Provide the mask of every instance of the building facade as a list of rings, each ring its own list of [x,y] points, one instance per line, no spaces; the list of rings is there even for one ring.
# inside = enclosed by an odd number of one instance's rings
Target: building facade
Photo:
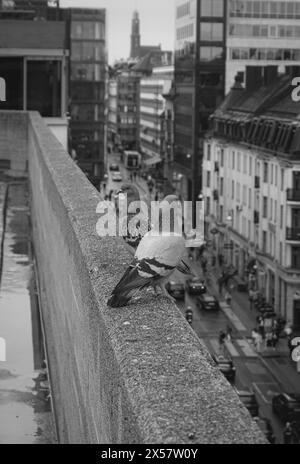
[[[142,78],[140,84],[140,123],[139,127],[140,135],[140,150],[148,159],[145,160],[146,164],[151,165],[161,162],[162,142],[163,135],[162,130],[162,117],[166,108],[166,101],[163,95],[169,93],[172,85],[174,68],[172,66],[168,67],[164,67],[154,68],[151,77]]]
[[[203,136],[208,127],[208,117],[221,102],[224,97],[225,67],[226,9],[227,2],[220,0],[176,0],[176,34],[175,57],[175,87],[176,97],[174,101],[175,119],[175,130],[174,167],[173,178],[180,190],[183,198],[196,201],[202,189],[202,178]]]
[[[11,28],[15,36],[10,45],[11,60],[18,53],[15,49],[23,50],[22,37],[24,37],[24,43],[31,40],[32,48],[41,49],[41,56],[46,55],[56,41],[60,39],[63,43],[62,47],[65,51],[63,57],[69,56],[68,63],[57,64],[56,57],[51,71],[40,66],[36,57],[31,78],[32,82],[36,81],[36,89],[47,76],[51,83],[56,82],[59,72],[54,66],[63,66],[65,81],[62,86],[67,102],[64,107],[55,110],[69,119],[68,149],[70,153],[92,182],[97,186],[105,171],[106,144],[107,90],[106,14],[105,9],[64,9],[58,7],[58,2],[37,1],[21,0],[23,1],[2,2],[0,13],[0,31],[2,31],[3,43],[7,44],[7,40],[12,34],[8,31],[8,36],[4,34],[7,29]],[[49,110],[44,108],[49,99],[40,97],[40,103],[34,107],[44,116]],[[14,100],[20,100],[21,90],[15,86]],[[39,41],[38,35],[34,32],[38,27],[41,31],[43,40]],[[17,48],[14,43],[17,37],[20,43]],[[19,66],[15,75],[21,72]],[[7,63],[7,73],[11,67]],[[56,99],[52,96],[52,105]],[[48,6],[53,3],[53,7]]]
[[[280,61],[285,65],[300,65],[300,59],[299,41],[300,37],[300,0],[287,0],[283,1],[271,0],[251,1],[239,0],[229,0],[227,40],[226,81],[226,94],[228,93],[237,73],[240,73],[243,77],[245,73],[245,68],[250,65],[257,66],[272,65],[277,66]]]
[[[214,114],[212,120],[212,131],[205,141],[204,172],[204,192],[206,218],[205,231],[206,239],[212,243],[214,254],[223,256],[223,261],[236,267],[240,276],[248,285],[248,289],[256,290],[263,294],[279,314],[299,328],[300,324],[300,305],[299,301],[300,281],[300,196],[299,192],[300,166],[300,128],[299,121],[300,105],[291,100],[292,85],[292,75],[282,75],[277,78],[273,75],[271,81],[252,91],[246,91],[238,80],[222,106]]]

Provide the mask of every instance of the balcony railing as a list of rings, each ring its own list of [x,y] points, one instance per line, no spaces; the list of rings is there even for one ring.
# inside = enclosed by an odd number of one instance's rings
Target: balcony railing
[[[286,240],[297,241],[299,241],[300,243],[300,228],[287,228],[286,231]]]
[[[260,187],[260,178],[259,176],[255,176],[255,189],[259,189]]]
[[[299,201],[300,203],[300,190],[296,189],[287,189],[287,201]]]
[[[258,211],[254,211],[254,224],[259,224],[259,213]]]

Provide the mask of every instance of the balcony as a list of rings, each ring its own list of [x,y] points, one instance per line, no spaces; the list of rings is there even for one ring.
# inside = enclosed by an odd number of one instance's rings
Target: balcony
[[[258,211],[254,211],[254,224],[259,224],[260,220],[259,217],[259,213]]]
[[[300,190],[296,189],[287,189],[287,201],[298,202],[300,202]]]
[[[255,176],[255,189],[260,189],[260,178],[259,176]]]
[[[295,241],[300,242],[300,228],[287,228],[286,231],[286,240],[289,241]]]

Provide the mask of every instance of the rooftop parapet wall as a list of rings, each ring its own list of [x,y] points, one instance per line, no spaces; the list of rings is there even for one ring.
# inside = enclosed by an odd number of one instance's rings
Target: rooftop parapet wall
[[[96,233],[98,193],[56,140],[37,113],[22,114],[28,125],[29,174],[31,179],[33,237],[38,268],[42,302],[42,310],[47,342],[56,415],[60,442],[68,443],[182,443],[186,444],[213,443],[264,443],[265,439],[229,384],[218,370],[211,363],[211,359],[177,308],[164,298],[145,297],[137,304],[118,309],[108,308],[105,301],[132,258],[121,238],[99,238]],[[15,139],[22,137],[22,132],[15,131]]]

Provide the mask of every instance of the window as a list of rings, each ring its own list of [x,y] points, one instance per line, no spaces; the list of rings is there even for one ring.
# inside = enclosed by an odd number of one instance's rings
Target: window
[[[293,269],[295,269],[299,270],[300,268],[300,247],[292,247],[292,260],[291,265]]]
[[[268,216],[268,197],[264,196],[263,199],[263,218],[267,218]]]
[[[210,197],[206,197],[206,203],[205,201],[206,211],[206,215],[209,215],[210,213]]]
[[[283,265],[283,246],[282,242],[280,242],[279,247],[279,261],[280,265]]]
[[[233,150],[232,155],[232,169],[235,169],[235,153]]]
[[[221,47],[217,47],[201,46],[200,49],[200,60],[205,61],[209,61],[214,60],[221,59],[223,54],[223,48]]]
[[[275,168],[275,172],[274,185],[277,186],[278,184],[278,167],[276,164]]]
[[[6,84],[6,101],[0,103],[0,109],[10,110],[23,110],[23,58],[15,57],[17,58],[9,57],[0,57],[0,76],[5,80]]]
[[[264,253],[267,253],[267,232],[265,231],[263,231],[262,238],[262,249]]]
[[[248,238],[251,239],[251,222],[252,221],[248,220]]]
[[[211,174],[209,170],[207,173],[207,187],[210,187],[211,181]]]
[[[241,155],[238,151],[237,158],[237,171],[240,172],[241,168]]]
[[[207,146],[207,160],[210,161],[211,159],[211,146],[209,143]]]
[[[243,186],[243,203],[246,207],[247,205],[247,190],[246,186]]]
[[[248,190],[248,206],[250,210],[252,207],[252,191],[250,187]]]
[[[270,202],[270,207],[269,218],[271,222],[273,219],[273,200],[271,197]]]
[[[263,181],[264,183],[268,183],[268,164],[269,163],[265,162],[263,164]]]
[[[224,11],[224,7],[223,0],[201,0],[201,17],[223,17]]]
[[[224,149],[221,149],[220,156],[221,159],[220,162],[221,167],[224,167]]]
[[[222,224],[223,221],[224,211],[224,207],[221,205],[220,205],[219,220]]]
[[[200,26],[200,40],[203,41],[223,41],[223,24],[221,23],[206,23],[202,22]]]
[[[280,228],[283,229],[284,211],[284,209],[283,205],[280,205]]]
[[[247,172],[247,156],[248,155],[244,154],[243,159],[243,173],[246,174]]]
[[[249,158],[249,176],[252,176],[252,159],[250,155]]]
[[[237,201],[240,202],[240,183],[237,183],[237,187],[236,196]]]
[[[35,61],[27,61],[27,110],[38,110],[43,117],[61,117],[61,61],[33,60]]]
[[[284,169],[281,169],[281,191],[285,190],[284,189]]]
[[[232,182],[232,190],[231,188],[232,195],[231,196],[233,200],[235,196],[235,184],[233,180]]]
[[[101,40],[105,39],[105,27],[104,23],[99,22],[87,21],[72,21],[71,28],[71,39],[78,39]]]
[[[71,67],[71,80],[94,81],[99,81],[104,80],[105,76],[105,72],[103,67],[99,64],[88,64],[83,63],[79,64],[72,64]]]
[[[223,196],[224,192],[224,178],[220,178],[220,195]]]
[[[274,223],[277,223],[277,210],[278,204],[277,200],[274,200]]]
[[[271,164],[270,180],[270,184],[273,185],[274,168],[274,166],[275,165]]]

